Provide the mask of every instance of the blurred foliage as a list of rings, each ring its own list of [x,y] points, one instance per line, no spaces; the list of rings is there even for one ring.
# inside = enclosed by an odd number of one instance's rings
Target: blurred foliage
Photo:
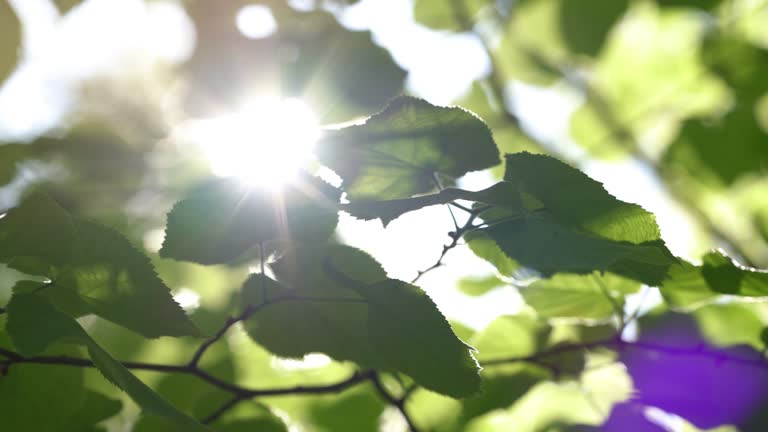
[[[490,69],[445,93],[459,95],[451,108],[401,93],[420,91],[407,77],[415,63],[371,25],[352,24],[347,13],[376,2],[345,0],[290,2],[281,0],[179,1],[135,0],[138,9],[176,8],[194,29],[194,46],[186,58],[116,61],[114,71],[80,75],[63,68],[42,85],[71,90],[60,118],[27,134],[0,133],[0,429],[47,431],[390,431],[664,431],[674,415],[675,431],[761,432],[767,429],[768,225],[768,1],[757,0],[413,0],[413,18],[425,34],[466,38],[482,50]],[[236,112],[259,96],[302,99],[327,126],[299,180],[274,190],[217,177],[184,129],[188,124]],[[437,205],[450,207],[454,225],[439,261],[410,283],[388,276],[374,250],[363,251],[339,243],[340,209],[359,219],[408,224],[406,213]],[[0,101],[23,88],[23,76],[61,65],[45,62],[19,1],[0,0]],[[653,190],[686,215],[697,243],[674,246],[675,232],[642,206],[648,192],[614,197],[610,180],[604,185],[580,170],[631,160],[654,180]],[[486,264],[484,274],[451,260],[463,275],[454,283],[439,281],[488,325],[454,323],[422,275],[442,266],[445,254],[464,246]],[[52,25],[77,24],[97,1],[51,0]],[[274,20],[274,28],[257,38],[242,33],[237,19],[250,6]],[[517,302],[498,317],[477,306],[512,292]],[[19,98],[0,122],[24,129],[26,112]],[[471,191],[460,188],[480,178],[497,184]],[[458,70],[466,60],[459,50],[450,59]],[[112,29],[106,26],[88,38],[108,37]],[[536,126],[528,110],[548,118]],[[229,139],[239,132],[228,130],[213,141]],[[564,115],[551,101],[572,105]],[[341,180],[325,182],[332,170]]]

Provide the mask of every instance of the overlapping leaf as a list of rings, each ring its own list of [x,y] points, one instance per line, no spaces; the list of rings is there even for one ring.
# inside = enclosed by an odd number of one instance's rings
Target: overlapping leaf
[[[149,413],[163,417],[175,423],[184,430],[207,432],[209,429],[175,408],[144,384],[119,362],[114,359],[88,335],[76,321],[62,312],[42,296],[17,290],[9,304],[7,330],[14,344],[20,353],[27,356],[32,356],[43,352],[53,344],[60,341],[78,344],[86,347],[94,364],[107,379],[125,392],[141,407]]]
[[[507,156],[506,186],[509,194],[518,194],[525,207],[517,212],[508,207],[486,219],[488,227],[483,229],[509,257],[546,275],[562,272],[582,274],[598,271],[609,271],[654,285],[660,283],[666,274],[668,267],[676,261],[663,243],[653,215],[636,205],[623,202],[610,195],[600,184],[574,168],[547,156],[521,153]]]
[[[748,297],[768,297],[768,272],[744,267],[736,263],[719,251],[713,251],[704,256],[702,260],[702,265],[696,266],[684,262],[671,268],[669,276],[660,287],[662,294],[667,302],[675,306],[688,306],[707,301],[724,294]]]
[[[550,318],[562,317],[567,318],[605,319],[616,313],[616,305],[623,305],[623,295],[635,292],[640,289],[641,283],[608,273],[601,275],[582,275],[560,274],[556,275],[551,278],[537,281],[526,287],[520,289],[521,294],[526,302],[543,317]]]
[[[249,334],[258,342],[275,354],[291,357],[299,357],[312,352],[323,352],[338,360],[351,360],[368,367],[398,371],[407,374],[423,387],[454,397],[466,396],[479,390],[480,381],[477,365],[471,354],[471,349],[459,340],[429,297],[416,287],[405,282],[388,278],[377,262],[361,251],[343,245],[297,250],[286,255],[272,266],[279,283],[260,275],[254,275],[245,284],[243,292],[245,304],[261,304],[266,293],[268,300],[288,296],[294,300],[277,302],[258,312],[246,325]]]
[[[435,176],[453,179],[472,171],[488,168],[499,163],[498,151],[488,128],[478,117],[458,107],[439,107],[413,97],[401,97],[394,100],[382,111],[368,119],[365,123],[330,132],[318,145],[316,153],[321,161],[336,172],[344,181],[343,186],[350,200],[402,198],[435,190]]]
[[[147,337],[197,335],[198,331],[181,308],[173,299],[169,289],[158,277],[148,258],[133,247],[122,235],[106,227],[71,215],[45,195],[35,195],[0,219],[0,262],[5,262],[12,268],[31,274],[47,277],[52,281],[43,292],[70,315],[77,316],[92,313],[138,332]]]
[[[336,203],[339,197],[338,191],[320,180],[305,176],[301,181],[280,191],[251,187],[233,179],[216,180],[194,191],[176,204],[169,214],[165,240],[160,251],[160,256],[206,264],[226,263],[233,260],[261,242],[286,239],[310,241],[323,241],[333,233],[337,223]]]

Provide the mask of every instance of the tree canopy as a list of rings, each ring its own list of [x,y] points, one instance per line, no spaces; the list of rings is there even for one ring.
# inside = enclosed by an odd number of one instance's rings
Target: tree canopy
[[[754,432],[768,430],[768,0],[238,0],[234,1],[100,0],[0,1],[0,430],[69,432],[264,431],[515,431],[528,432],[623,431]]]

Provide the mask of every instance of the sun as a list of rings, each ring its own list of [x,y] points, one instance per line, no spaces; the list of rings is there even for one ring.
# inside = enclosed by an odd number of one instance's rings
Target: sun
[[[194,120],[185,127],[184,135],[198,146],[208,161],[214,175],[236,177],[254,186],[277,188],[291,181],[310,157],[313,147],[321,132],[317,117],[310,107],[300,99],[293,98],[283,99],[262,97],[251,99],[238,110],[232,113],[205,119]]]

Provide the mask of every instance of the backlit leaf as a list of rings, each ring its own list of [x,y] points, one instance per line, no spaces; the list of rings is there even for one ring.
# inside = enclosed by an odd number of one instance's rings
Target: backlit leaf
[[[768,273],[760,270],[748,268],[736,263],[719,251],[713,251],[703,257],[701,266],[697,266],[684,262],[671,268],[669,276],[660,287],[661,292],[667,302],[675,306],[688,306],[711,300],[720,295],[724,294],[749,297],[763,297],[768,296]]]
[[[277,355],[299,357],[312,352],[323,352],[338,360],[352,360],[364,366],[403,372],[426,388],[454,397],[466,396],[479,390],[480,380],[471,349],[455,336],[450,326],[431,300],[419,288],[402,281],[387,278],[376,261],[356,249],[339,245],[295,251],[284,256],[273,267],[279,283],[260,275],[252,275],[243,288],[244,304],[261,304],[266,293],[269,299],[291,296],[298,298],[273,304],[255,313],[246,326],[251,337]]]
[[[432,191],[436,188],[434,176],[455,179],[469,172],[489,168],[499,163],[498,151],[487,126],[476,116],[458,107],[439,107],[422,100],[410,97],[401,97],[392,101],[380,112],[371,117],[363,124],[328,132],[318,145],[316,150],[319,160],[335,171],[344,181],[343,186],[350,200],[371,199],[395,199]]]
[[[197,335],[198,331],[181,308],[173,299],[169,289],[158,277],[148,258],[132,246],[122,235],[107,227],[70,215],[54,201],[43,195],[34,195],[0,219],[0,261],[5,262],[11,267],[27,273],[44,276],[54,281],[44,292],[62,309],[74,316],[92,313],[136,331],[147,337]]]
[[[558,274],[548,279],[542,279],[520,289],[521,294],[526,302],[543,317],[552,318],[560,317],[602,319],[608,318],[616,313],[616,304],[623,305],[623,295],[635,292],[640,289],[641,283],[608,273],[601,275],[582,275]],[[613,300],[606,297],[611,296]]]
[[[216,264],[230,262],[261,242],[286,239],[312,241],[323,241],[333,233],[337,222],[336,203],[340,194],[333,188],[316,178],[304,177],[297,184],[288,186],[282,191],[251,187],[233,179],[225,179],[214,181],[194,191],[176,204],[169,214],[166,235],[160,256],[206,264]]]

